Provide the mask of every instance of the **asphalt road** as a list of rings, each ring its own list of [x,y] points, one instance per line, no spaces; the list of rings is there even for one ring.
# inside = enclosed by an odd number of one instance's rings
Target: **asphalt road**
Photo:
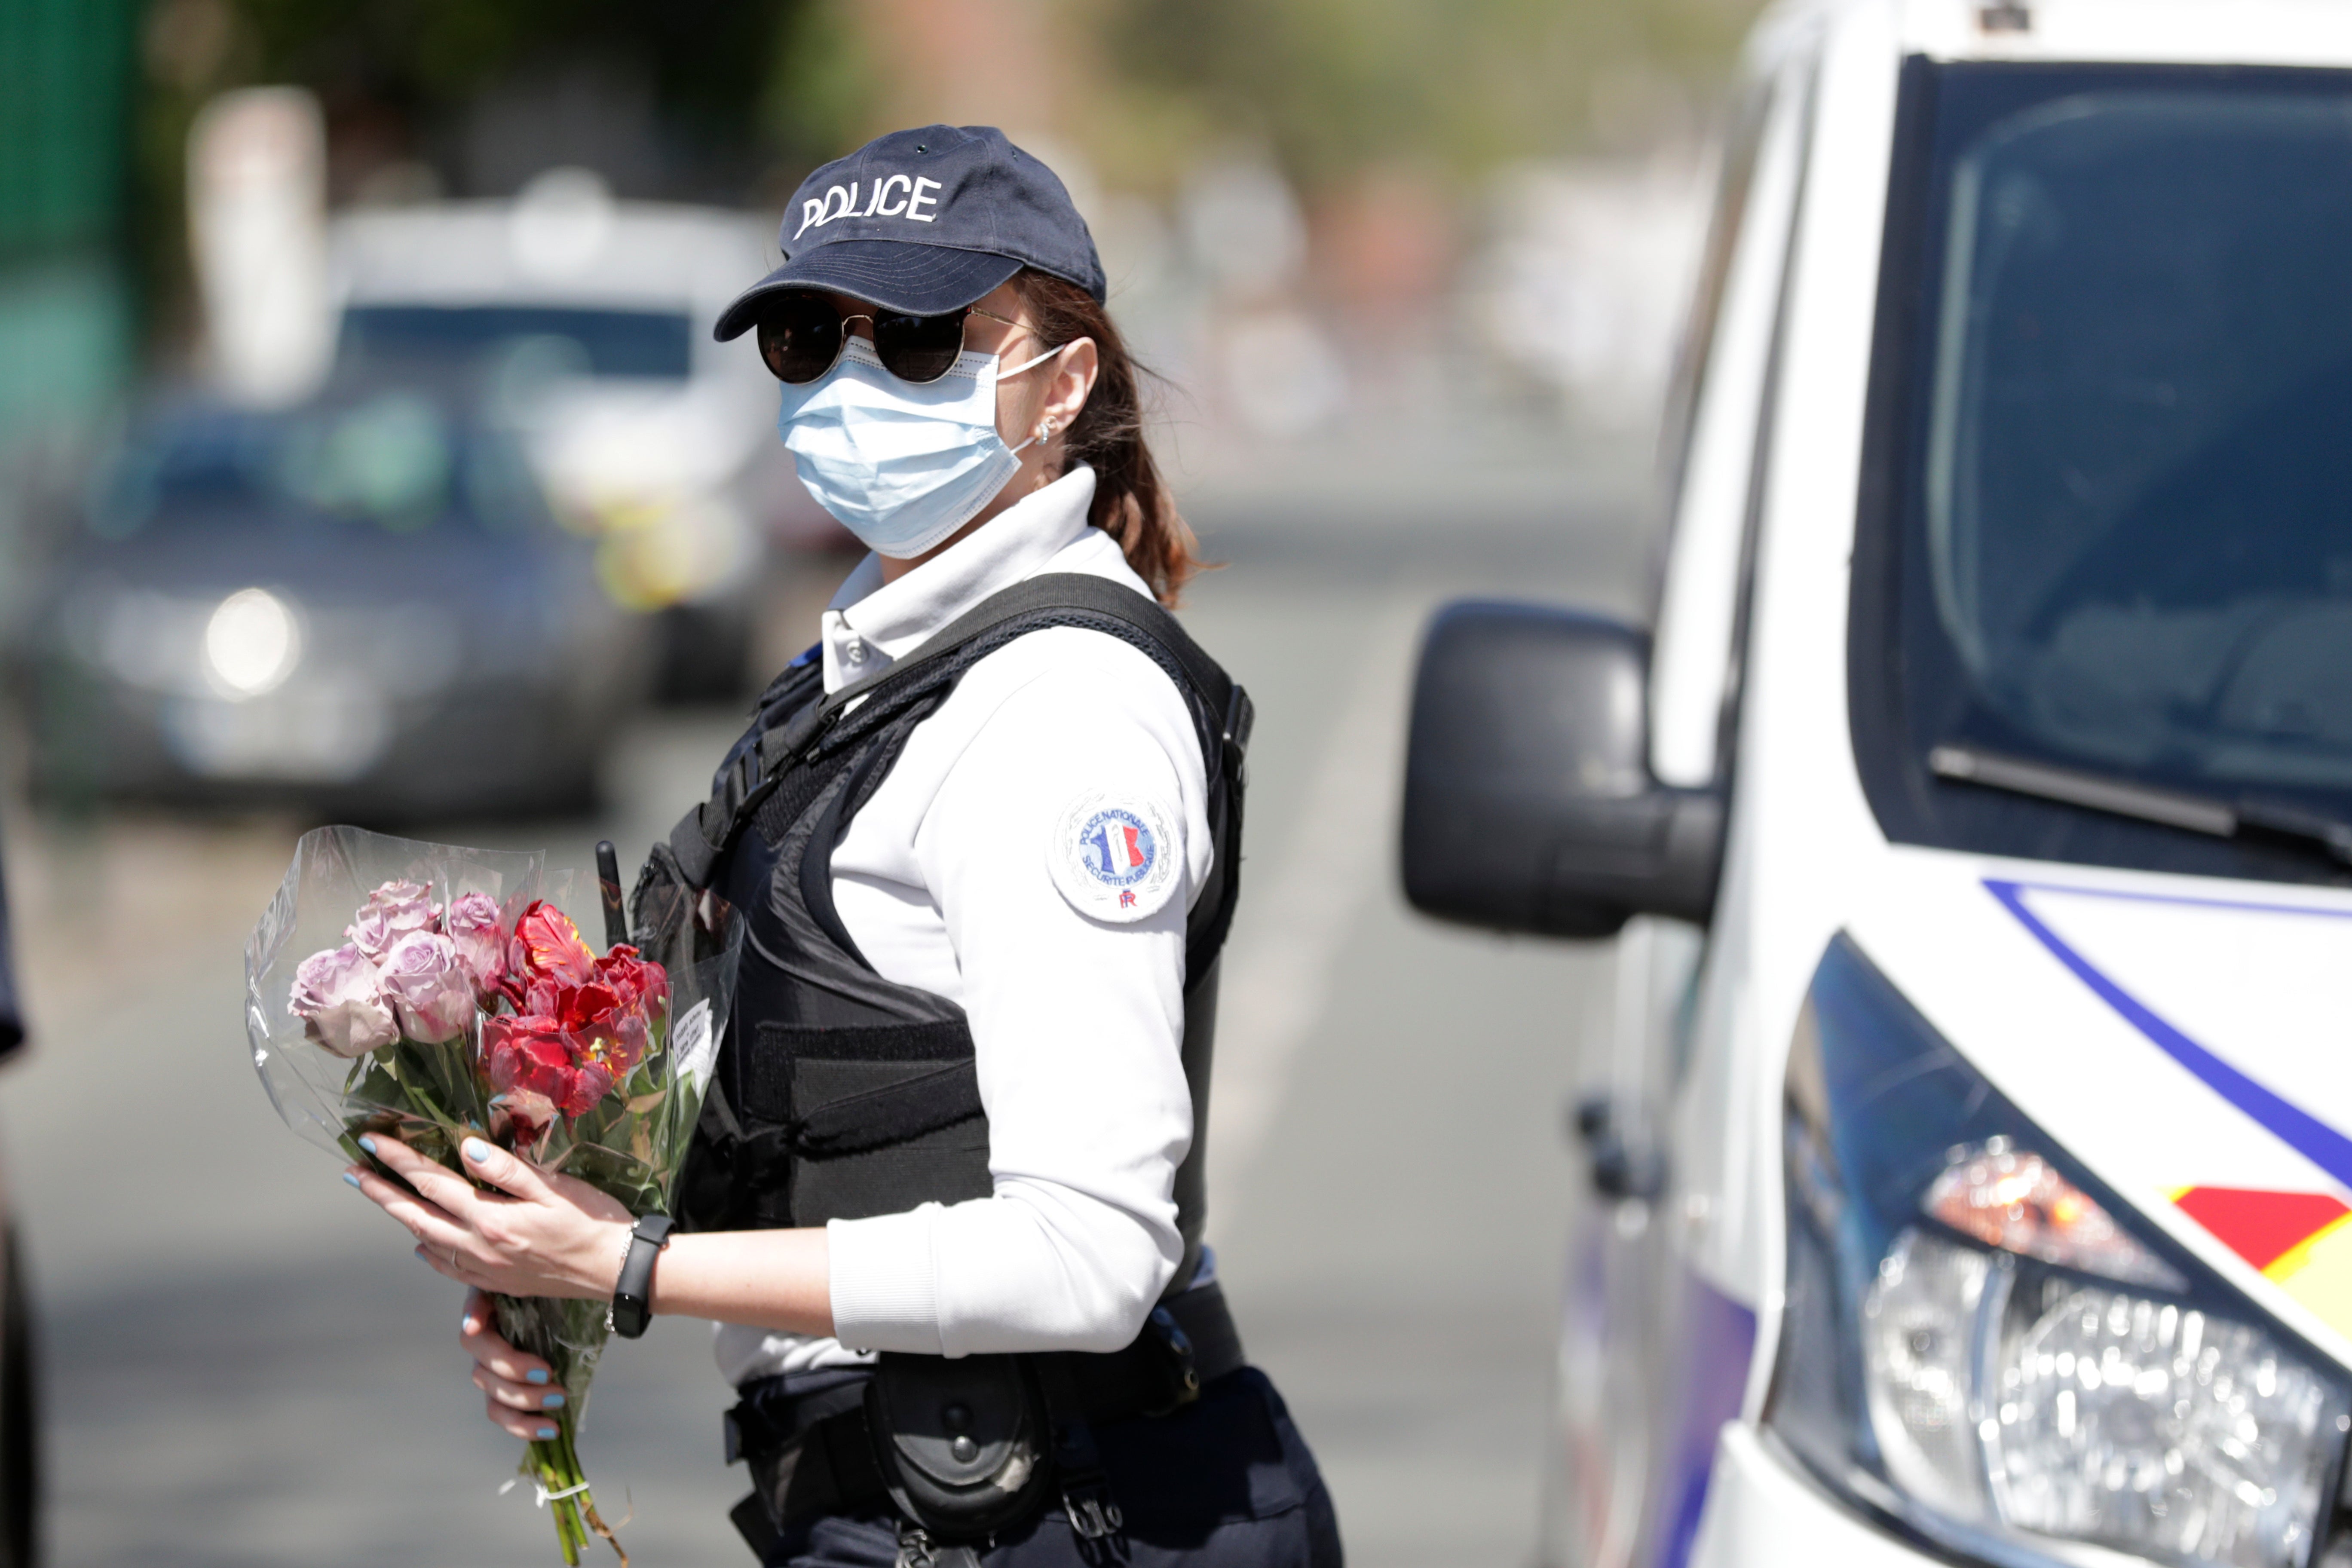
[[[1393,876],[1394,800],[1410,657],[1426,611],[1452,595],[1478,592],[1626,605],[1638,580],[1631,466],[1537,452],[1494,463],[1388,449],[1196,480],[1189,506],[1222,570],[1198,586],[1185,618],[1257,700],[1244,902],[1229,952],[1212,1133],[1213,1239],[1251,1352],[1285,1391],[1327,1470],[1356,1568],[1527,1563],[1533,1550],[1558,1275],[1574,1188],[1559,1113],[1576,1075],[1575,1039],[1606,981],[1601,952],[1439,930],[1403,909]],[[137,816],[69,824],[8,814],[11,888],[38,1047],[0,1081],[6,1167],[43,1316],[51,1482],[50,1558],[57,1564],[542,1564],[555,1560],[550,1531],[522,1494],[499,1496],[514,1446],[481,1421],[454,1336],[457,1295],[275,1117],[250,1070],[240,1025],[242,942],[285,867],[291,826]],[[722,1514],[743,1486],[719,1461],[717,1416],[727,1403],[701,1324],[667,1319],[605,1359],[584,1440],[601,1500],[641,1564],[748,1563]],[[634,858],[693,798],[737,720],[712,712],[660,715],[635,728],[613,774],[609,811],[596,822],[433,826],[420,837],[546,847],[582,864],[600,833]]]

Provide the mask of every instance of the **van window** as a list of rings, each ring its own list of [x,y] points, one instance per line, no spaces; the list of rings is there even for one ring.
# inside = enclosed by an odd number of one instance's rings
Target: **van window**
[[[1877,426],[1894,479],[1875,509],[1866,484],[1856,590],[1885,595],[1869,637],[1903,656],[1871,703],[1856,679],[1857,738],[1882,819],[1898,838],[2051,858],[2256,875],[2326,875],[2321,861],[1954,784],[1924,770],[1931,748],[1957,746],[2237,805],[2352,820],[2352,82],[2338,73],[1957,65],[1906,72],[1916,146],[1897,155],[1895,180],[1914,182],[1911,223],[1890,222],[1885,285],[1916,304],[1880,314],[1884,348],[1872,395],[1903,406]],[[1854,673],[1867,656],[1858,607]],[[1865,584],[1864,555],[1886,569]]]

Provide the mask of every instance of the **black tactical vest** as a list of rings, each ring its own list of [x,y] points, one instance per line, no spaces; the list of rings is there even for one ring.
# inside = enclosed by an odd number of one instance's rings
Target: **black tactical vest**
[[[939,709],[970,665],[1030,631],[1073,625],[1116,636],[1152,658],[1173,680],[1193,718],[1207,773],[1213,869],[1189,913],[1182,1061],[1193,1107],[1193,1137],[1174,1184],[1184,1256],[1169,1290],[1181,1290],[1196,1273],[1204,1214],[1203,1163],[1218,960],[1237,897],[1244,752],[1253,711],[1247,697],[1160,606],[1132,590],[1094,575],[1051,574],[1024,581],[987,599],[890,668],[825,698],[818,661],[805,654],[761,696],[753,725],[730,753],[712,799],[684,818],[647,868],[723,898],[743,926],[733,1012],[685,1172],[678,1208],[682,1227],[705,1230],[815,1226],[990,1195],[989,1127],[978,1091],[972,1038],[961,1009],[941,996],[882,979],[858,951],[833,905],[832,855],[852,819],[885,780],[914,727]]]

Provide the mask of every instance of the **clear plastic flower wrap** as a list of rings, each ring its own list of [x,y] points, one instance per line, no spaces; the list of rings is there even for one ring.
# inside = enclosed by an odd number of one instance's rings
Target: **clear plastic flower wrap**
[[[255,1066],[282,1118],[300,1134],[349,1162],[367,1163],[357,1139],[387,1132],[455,1172],[463,1139],[477,1135],[609,1194],[636,1214],[669,1209],[725,1024],[735,967],[727,923],[674,880],[649,874],[637,889],[635,939],[596,954],[562,908],[574,879],[547,869],[543,854],[477,850],[332,826],[304,835],[281,887],[247,944],[247,1026]],[[529,1444],[521,1471],[553,1513],[565,1562],[574,1563],[591,1531],[620,1546],[594,1509],[573,1440],[609,1324],[605,1301],[493,1297],[501,1334],[551,1364],[569,1399],[554,1418],[558,1437]]]

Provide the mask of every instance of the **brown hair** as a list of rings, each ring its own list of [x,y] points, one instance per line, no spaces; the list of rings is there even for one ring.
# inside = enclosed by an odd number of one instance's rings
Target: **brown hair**
[[[1098,375],[1087,402],[1064,437],[1066,463],[1086,462],[1097,478],[1088,521],[1118,542],[1129,563],[1164,605],[1174,607],[1186,583],[1203,568],[1194,534],[1180,514],[1145,441],[1139,384],[1143,372],[1103,307],[1084,288],[1025,267],[1013,281],[1044,342],[1057,346],[1082,337],[1094,341],[1098,355]]]

